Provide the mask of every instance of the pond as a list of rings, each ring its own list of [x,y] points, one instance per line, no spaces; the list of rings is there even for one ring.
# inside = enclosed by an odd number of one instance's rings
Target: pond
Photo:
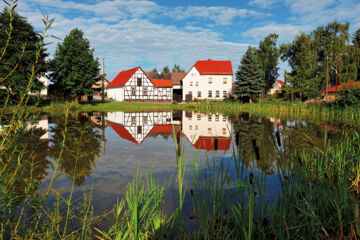
[[[178,207],[177,155],[182,157],[187,162],[184,180],[188,190],[193,188],[194,178],[193,170],[197,165],[204,169],[208,167],[208,179],[219,165],[225,166],[227,174],[233,178],[237,178],[240,164],[244,175],[265,173],[266,183],[265,203],[271,204],[276,198],[281,190],[278,165],[279,158],[284,166],[290,165],[289,160],[290,153],[313,150],[315,145],[318,149],[326,149],[327,145],[335,143],[342,137],[341,132],[346,127],[332,123],[313,123],[300,120],[279,119],[271,117],[260,117],[246,113],[231,116],[220,114],[179,111],[145,111],[137,112],[82,113],[68,118],[43,115],[39,121],[32,125],[31,134],[24,138],[20,144],[31,144],[35,151],[36,165],[35,175],[45,190],[50,183],[56,163],[60,156],[59,175],[52,186],[55,191],[66,197],[74,186],[73,199],[79,199],[92,189],[92,200],[95,215],[100,215],[113,209],[117,202],[122,198],[127,185],[138,173],[144,175],[150,172],[163,184],[168,184],[165,194],[165,212],[171,213]],[[187,194],[184,201],[184,217],[189,223],[193,212],[191,195]],[[111,224],[112,214],[100,222],[101,227]],[[18,192],[22,191],[23,185],[18,185]],[[240,163],[235,159],[241,159]]]

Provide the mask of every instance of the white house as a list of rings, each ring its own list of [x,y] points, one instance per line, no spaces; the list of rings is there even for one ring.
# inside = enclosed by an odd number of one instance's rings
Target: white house
[[[183,90],[182,95],[182,101],[188,100],[187,101],[196,99],[201,100],[222,100],[228,96],[231,91],[232,87],[233,75],[233,71],[231,61],[216,61],[209,59],[210,60],[197,61],[191,68],[186,75],[182,80],[182,86]]]
[[[271,95],[272,95],[281,91],[281,89],[285,83],[281,80],[277,79],[273,85],[273,87],[272,88],[268,90],[268,94]]]
[[[146,73],[139,67],[137,67],[132,69],[121,71],[107,87],[107,94],[108,98],[118,101],[172,101],[172,86],[171,80],[159,79],[150,79]]]
[[[205,114],[192,112],[191,116],[183,111],[182,122],[182,133],[195,148],[201,150],[229,150],[231,145],[231,139],[232,125],[229,119],[226,115],[218,114]]]
[[[172,118],[172,111],[161,111],[159,112],[111,112],[107,114],[106,120],[108,125],[122,138],[129,141],[133,142],[137,144],[141,144],[145,140],[148,135],[152,133],[171,132],[172,128],[171,122]]]

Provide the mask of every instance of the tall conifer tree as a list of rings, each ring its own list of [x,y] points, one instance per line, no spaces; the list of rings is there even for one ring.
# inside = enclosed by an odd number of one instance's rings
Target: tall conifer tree
[[[94,49],[90,48],[89,40],[83,37],[83,32],[75,27],[65,38],[62,44],[58,44],[57,47],[54,59],[49,62],[51,72],[50,79],[54,84],[49,88],[53,94],[65,97],[65,98],[70,96],[79,97],[84,95],[88,96],[94,93],[92,86],[94,84],[99,73],[99,64],[98,59],[93,56]]]
[[[264,93],[265,83],[263,77],[264,75],[258,57],[256,48],[251,47],[249,46],[241,61],[241,63],[236,74],[236,86],[234,92],[239,99],[251,101],[256,101],[260,94]]]

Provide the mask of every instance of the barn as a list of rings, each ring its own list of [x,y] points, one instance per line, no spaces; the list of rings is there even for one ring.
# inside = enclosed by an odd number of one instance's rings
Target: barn
[[[171,80],[167,79],[152,79],[143,71],[141,67],[138,67],[126,70],[120,72],[107,87],[107,94],[108,98],[117,101],[123,101],[146,102],[170,102],[172,99],[172,88],[173,86]]]

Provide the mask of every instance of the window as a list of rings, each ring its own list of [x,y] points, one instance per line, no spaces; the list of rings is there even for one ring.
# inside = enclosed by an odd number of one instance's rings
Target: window
[[[143,125],[147,125],[148,119],[147,115],[146,117],[145,115],[143,118]]]
[[[227,84],[227,78],[223,78],[223,84]]]
[[[216,115],[215,117],[215,121],[219,121],[219,115]]]
[[[136,117],[132,117],[131,120],[131,125],[136,125]]]
[[[193,72],[192,71],[191,76],[196,76],[196,74],[197,73]]]
[[[227,121],[226,120],[226,116],[223,116],[223,122]]]
[[[216,97],[218,98],[220,95],[219,90],[216,90]]]
[[[193,86],[193,82],[190,82],[190,86]]]
[[[198,126],[196,124],[195,129],[196,130],[198,130]]]
[[[142,86],[142,79],[141,78],[137,78],[137,86]]]
[[[226,128],[223,128],[222,130],[222,134],[226,134]]]
[[[189,125],[189,130],[192,130],[192,125]]]
[[[211,134],[211,128],[208,128],[208,134]]]
[[[197,93],[197,97],[201,97],[201,91],[198,91]]]
[[[137,129],[137,134],[142,134],[142,126],[138,126]]]
[[[131,95],[134,96],[136,95],[136,90],[135,86],[132,86],[131,89]]]
[[[201,115],[199,113],[197,116],[197,120],[201,120]]]
[[[227,96],[227,91],[225,89],[223,92],[223,97],[226,98]]]
[[[148,95],[147,87],[144,87],[143,90],[143,95],[146,96]]]
[[[211,84],[212,84],[212,77],[209,77],[209,79],[208,83]]]
[[[212,115],[208,115],[208,121],[211,122],[212,120]]]
[[[196,82],[196,86],[199,86],[199,84],[200,83]]]
[[[208,97],[211,98],[212,96],[212,91],[210,89],[208,92]]]

